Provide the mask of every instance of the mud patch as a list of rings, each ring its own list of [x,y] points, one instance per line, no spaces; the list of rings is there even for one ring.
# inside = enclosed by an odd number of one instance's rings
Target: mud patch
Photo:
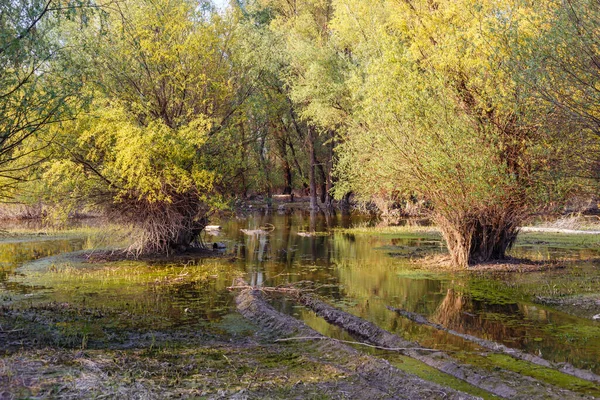
[[[349,398],[363,399],[368,398],[425,399],[469,399],[474,397],[426,381],[397,369],[384,360],[361,353],[350,347],[334,341],[324,340],[318,340],[317,343],[311,342],[302,343],[304,348],[314,354],[319,354],[322,361],[326,360],[352,377],[352,391],[347,393]],[[267,304],[260,291],[246,290],[240,293],[237,298],[238,308],[242,315],[256,323],[263,329],[275,337],[286,337],[294,335],[302,337],[323,338],[320,334],[296,319],[280,313]]]
[[[413,259],[412,262],[420,268],[431,271],[450,272],[502,272],[513,273],[536,272],[558,270],[566,268],[565,262],[561,261],[549,261],[547,260],[541,261],[519,258],[514,258],[510,257],[504,260],[491,261],[477,264],[467,268],[459,267],[453,265],[449,256],[445,254],[439,255],[430,255],[423,257]]]
[[[555,297],[535,296],[532,300],[536,303],[550,306],[561,311],[580,317],[595,320],[600,322],[600,294],[589,294],[587,295],[580,295],[560,297]]]
[[[416,343],[411,343],[378,327],[367,321],[337,309],[309,295],[299,296],[299,301],[329,322],[343,328],[354,336],[378,346],[393,348],[405,348],[402,353],[441,371],[463,380],[477,387],[504,398],[521,399],[562,399],[566,394],[570,398],[589,398],[584,395],[579,394],[543,383],[528,377],[520,375],[514,372],[497,368],[490,370],[483,370],[475,366],[460,363],[448,355],[441,351],[433,353],[429,352],[423,353]]]

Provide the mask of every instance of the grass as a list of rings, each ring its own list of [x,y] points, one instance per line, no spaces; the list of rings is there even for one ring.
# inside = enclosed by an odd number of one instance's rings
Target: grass
[[[491,370],[500,368],[516,372],[522,375],[528,376],[561,388],[593,396],[600,396],[600,388],[594,383],[565,374],[553,369],[535,365],[525,361],[515,359],[507,355],[491,353],[485,356],[475,357],[468,353],[458,353],[454,356],[466,363],[471,363]]]
[[[5,225],[0,228],[0,244],[61,239],[75,239],[80,238],[86,241],[85,248],[101,248],[124,247],[130,242],[131,234],[131,230],[123,226],[112,224],[104,224],[104,222],[97,225],[99,226],[86,224],[80,225],[73,225],[64,227],[48,225]]]
[[[573,234],[551,233],[529,232],[521,232],[517,238],[516,247],[533,247],[563,249],[567,250],[572,249],[592,249],[597,250],[600,246],[600,235],[581,235]]]
[[[48,286],[58,287],[62,289],[75,286],[80,288],[83,283],[93,288],[97,286],[112,289],[112,288],[136,285],[140,286],[145,284],[164,285],[186,281],[191,282],[206,281],[212,278],[216,279],[219,275],[227,272],[225,266],[220,263],[202,259],[202,263],[191,262],[183,265],[177,264],[167,264],[163,266],[151,266],[142,261],[131,261],[115,262],[98,265],[62,263],[50,263],[45,271],[41,271],[38,275],[28,277],[27,282],[36,285],[42,281]]]
[[[252,398],[287,398],[291,394],[305,398],[330,398],[327,392],[335,383],[346,379],[345,372],[325,362],[318,361],[304,354],[296,346],[260,345],[247,344],[239,346],[218,342],[197,346],[189,346],[179,343],[168,343],[154,349],[106,350],[69,350],[52,348],[22,351],[17,354],[4,357],[0,363],[0,386],[9,388],[9,393],[18,398],[52,398],[56,397],[79,398],[111,397],[126,398],[154,397],[167,398],[211,398],[250,394]]]
[[[441,237],[438,227],[433,226],[407,225],[403,226],[370,226],[365,223],[363,224],[359,224],[350,228],[336,228],[335,231],[338,232],[350,234],[371,235],[398,235],[404,237],[420,237],[429,236],[437,238]]]
[[[442,386],[448,387],[485,399],[497,399],[498,397],[484,390],[478,388],[464,381],[447,374],[441,372],[436,369],[410,357],[398,355],[390,359],[391,364],[401,370],[418,376],[423,379],[434,382]]]
[[[519,292],[523,296],[531,298],[540,297],[552,297],[554,298],[577,295],[600,293],[600,275],[593,264],[582,264],[584,265],[572,266],[565,269],[543,273],[527,274],[521,274],[510,279],[507,276],[504,281],[498,282],[512,292]]]

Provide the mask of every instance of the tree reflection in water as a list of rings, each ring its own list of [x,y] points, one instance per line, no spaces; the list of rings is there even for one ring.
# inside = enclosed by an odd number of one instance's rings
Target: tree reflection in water
[[[354,223],[342,214],[305,213],[298,211],[279,215],[251,215],[244,219],[227,221],[223,224],[228,237],[234,240],[232,247],[240,267],[248,271],[248,279],[255,285],[274,286],[308,280],[320,286],[318,293],[331,303],[375,323],[383,328],[427,346],[451,349],[474,349],[473,345],[447,333],[418,325],[389,311],[386,305],[422,314],[432,321],[451,329],[501,343],[546,357],[556,362],[567,361],[584,368],[600,369],[600,344],[591,338],[600,336],[600,328],[588,321],[537,306],[510,292],[505,292],[506,286],[492,276],[439,273],[420,270],[411,258],[439,251],[440,241],[436,237],[411,234],[394,236],[353,234],[330,229]],[[255,229],[268,223],[272,224],[277,228],[267,236],[252,237],[240,233],[239,229]],[[278,300],[280,310],[309,318],[310,313],[299,312],[292,301]],[[304,237],[297,232],[327,232],[330,234]],[[399,252],[394,257],[390,256],[391,252]]]

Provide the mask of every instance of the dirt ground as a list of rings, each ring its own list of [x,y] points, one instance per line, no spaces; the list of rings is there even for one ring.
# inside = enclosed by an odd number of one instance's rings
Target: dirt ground
[[[77,399],[90,398],[153,399],[175,398],[238,399],[290,398],[323,399],[365,398],[355,389],[362,378],[342,360],[330,361],[331,355],[314,351],[302,343],[275,343],[273,337],[248,324],[241,335],[224,332],[207,331],[203,332],[128,332],[114,341],[82,343],[82,337],[69,338],[57,328],[55,321],[46,320],[40,313],[36,319],[32,313],[17,313],[4,309],[0,314],[0,399],[45,398]]]

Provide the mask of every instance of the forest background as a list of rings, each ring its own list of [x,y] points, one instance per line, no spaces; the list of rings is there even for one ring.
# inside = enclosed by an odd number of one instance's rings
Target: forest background
[[[0,171],[3,198],[8,202],[41,205],[49,216],[64,217],[82,210],[98,212],[136,228],[136,250],[140,253],[187,250],[205,227],[212,212],[232,207],[236,200],[261,193],[269,201],[274,194],[309,193],[309,208],[331,210],[335,199],[407,208],[416,203],[440,226],[454,265],[463,266],[504,257],[525,220],[536,213],[561,210],[572,198],[593,198],[597,192],[600,119],[600,5],[596,0],[451,0],[263,0],[233,1],[225,8],[204,0],[11,0],[0,5]]]

